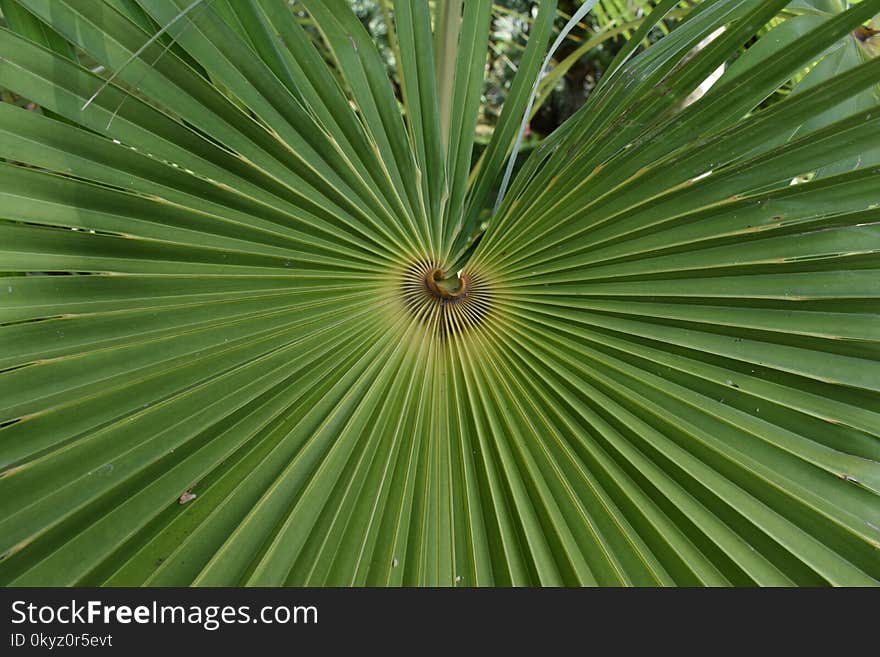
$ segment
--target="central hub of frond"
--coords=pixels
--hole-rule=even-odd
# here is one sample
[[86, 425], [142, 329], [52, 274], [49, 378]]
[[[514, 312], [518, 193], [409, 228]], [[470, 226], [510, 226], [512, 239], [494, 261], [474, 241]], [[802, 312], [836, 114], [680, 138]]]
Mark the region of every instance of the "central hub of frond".
[[492, 310], [492, 286], [488, 278], [475, 268], [468, 268], [454, 274], [430, 259], [414, 264], [403, 273], [401, 284], [401, 299], [406, 310], [418, 321], [439, 337], [445, 337], [463, 333], [483, 323]]
[[425, 274], [424, 280], [426, 289], [442, 302], [449, 303], [456, 303], [460, 302], [467, 297], [469, 288], [469, 277], [456, 274], [449, 276], [444, 276], [444, 272], [440, 269], [435, 269]]

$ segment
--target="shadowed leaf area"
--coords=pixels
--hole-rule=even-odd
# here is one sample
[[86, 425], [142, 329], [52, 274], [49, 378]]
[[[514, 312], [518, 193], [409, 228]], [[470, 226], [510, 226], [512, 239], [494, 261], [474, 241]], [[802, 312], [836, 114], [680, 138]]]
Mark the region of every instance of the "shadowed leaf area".
[[7, 585], [518, 585], [873, 585], [880, 577], [880, 59], [876, 58], [879, 1], [738, 0], [601, 2], [593, 13], [628, 35], [579, 110], [530, 152], [493, 213], [504, 170], [560, 22], [555, 0], [538, 2], [494, 131], [480, 158], [473, 157], [490, 34], [499, 17], [490, 0], [388, 0], [377, 4], [388, 37], [381, 47], [345, 0], [0, 0], [0, 86], [28, 102], [0, 103], [0, 582]]

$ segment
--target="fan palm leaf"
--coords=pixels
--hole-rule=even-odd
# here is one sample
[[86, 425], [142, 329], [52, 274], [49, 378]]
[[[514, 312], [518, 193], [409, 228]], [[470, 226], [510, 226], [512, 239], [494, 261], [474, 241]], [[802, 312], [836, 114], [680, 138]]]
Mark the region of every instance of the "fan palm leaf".
[[[492, 2], [464, 2], [462, 19], [434, 22], [425, 2], [392, 3], [403, 99], [398, 101], [372, 39], [343, 0], [302, 0], [332, 59], [328, 63], [283, 0], [102, 0], [14, 0], [41, 31], [0, 30], [0, 84], [37, 103], [47, 115], [0, 104], [0, 272], [0, 410], [0, 582], [19, 585], [707, 585], [876, 584], [880, 573], [880, 325], [877, 320], [880, 168], [858, 157], [880, 138], [880, 113], [875, 105], [814, 122], [880, 81], [880, 60], [870, 58], [761, 110], [762, 102], [880, 10], [880, 0], [866, 0], [823, 20], [758, 66], [740, 66], [695, 103], [684, 102], [695, 88], [789, 4], [786, 0], [706, 0], [659, 42], [639, 51], [645, 33], [679, 2], [661, 1], [618, 57], [584, 107], [532, 153], [490, 218], [494, 196], [553, 30], [555, 1], [542, 2], [506, 106], [478, 173], [469, 173]], [[856, 163], [803, 182], [805, 175], [842, 162]], [[103, 67], [105, 78], [82, 64], [86, 57]], [[457, 28], [457, 40], [433, 32]]]

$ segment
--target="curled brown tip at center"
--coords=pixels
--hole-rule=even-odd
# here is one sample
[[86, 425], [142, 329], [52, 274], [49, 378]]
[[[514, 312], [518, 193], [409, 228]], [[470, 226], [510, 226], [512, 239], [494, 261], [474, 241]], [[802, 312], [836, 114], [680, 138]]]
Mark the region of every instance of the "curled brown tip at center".
[[461, 300], [467, 297], [469, 289], [469, 281], [467, 277], [445, 277], [443, 271], [439, 269], [434, 269], [426, 274], [424, 279], [426, 289], [434, 296], [446, 302], [453, 302]]
[[858, 41], [864, 42], [873, 37], [880, 34], [880, 30], [874, 29], [869, 27], [861, 26], [854, 30], [853, 34]]

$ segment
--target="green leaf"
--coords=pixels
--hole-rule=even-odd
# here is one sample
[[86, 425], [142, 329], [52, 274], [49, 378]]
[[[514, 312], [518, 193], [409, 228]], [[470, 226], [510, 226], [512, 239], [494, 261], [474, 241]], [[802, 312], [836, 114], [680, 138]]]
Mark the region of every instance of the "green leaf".
[[[867, 56], [849, 34], [880, 11], [880, 0], [864, 0], [848, 8], [815, 2], [706, 0], [650, 46], [642, 39], [677, 3], [659, 2], [578, 113], [532, 152], [485, 231], [479, 227], [523, 114], [556, 20], [555, 2], [542, 2], [498, 128], [478, 171], [469, 169], [491, 16], [490, 2], [440, 3], [432, 26], [428, 3], [396, 3], [392, 31], [404, 93], [400, 100], [375, 44], [347, 2], [258, 0], [193, 3], [189, 0], [17, 0], [16, 7], [106, 72], [97, 74], [40, 39], [0, 28], [0, 84], [64, 119], [0, 104], [0, 430], [0, 582], [7, 585], [571, 586], [876, 585], [880, 577], [880, 169], [873, 158], [880, 135], [880, 60]], [[746, 47], [727, 75], [695, 103], [685, 102], [704, 79]], [[624, 21], [629, 5], [607, 0], [602, 15]], [[795, 93], [768, 97], [809, 69]], [[786, 7], [796, 14], [767, 32]]]

